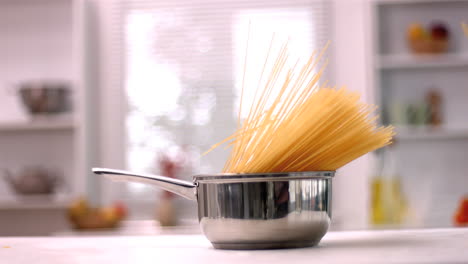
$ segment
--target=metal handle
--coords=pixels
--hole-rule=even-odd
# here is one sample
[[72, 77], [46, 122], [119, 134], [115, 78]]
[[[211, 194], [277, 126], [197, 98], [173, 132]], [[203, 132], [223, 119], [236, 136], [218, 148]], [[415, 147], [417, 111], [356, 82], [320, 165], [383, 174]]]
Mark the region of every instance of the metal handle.
[[149, 184], [154, 185], [181, 196], [190, 200], [197, 200], [196, 189], [197, 185], [188, 181], [184, 181], [167, 177], [147, 174], [139, 174], [127, 171], [110, 169], [102, 168], [93, 168], [92, 171], [96, 174], [103, 175], [110, 179], [114, 181], [127, 182], [135, 182]]

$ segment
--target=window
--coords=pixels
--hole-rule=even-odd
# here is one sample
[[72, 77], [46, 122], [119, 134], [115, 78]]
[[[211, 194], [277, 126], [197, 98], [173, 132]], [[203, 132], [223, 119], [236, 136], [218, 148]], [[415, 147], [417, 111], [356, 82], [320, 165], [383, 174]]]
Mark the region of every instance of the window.
[[[128, 169], [159, 173], [158, 155], [184, 153], [187, 162], [181, 177], [188, 180], [193, 173], [207, 173], [220, 171], [227, 157], [227, 151], [219, 150], [212, 154], [200, 157], [211, 145], [231, 134], [236, 127], [239, 100], [243, 77], [245, 47], [250, 30], [245, 93], [247, 97], [257, 85], [256, 77], [260, 74], [273, 32], [278, 44], [289, 36], [291, 51], [307, 56], [314, 50], [323, 47], [326, 39], [326, 22], [327, 6], [324, 0], [260, 1], [169, 1], [129, 0], [119, 2], [119, 20], [112, 26], [121, 27], [122, 38], [115, 38], [119, 43], [123, 73], [122, 84], [128, 104], [126, 116], [126, 159]], [[137, 184], [129, 184], [119, 195], [134, 200], [155, 199], [153, 190]]]

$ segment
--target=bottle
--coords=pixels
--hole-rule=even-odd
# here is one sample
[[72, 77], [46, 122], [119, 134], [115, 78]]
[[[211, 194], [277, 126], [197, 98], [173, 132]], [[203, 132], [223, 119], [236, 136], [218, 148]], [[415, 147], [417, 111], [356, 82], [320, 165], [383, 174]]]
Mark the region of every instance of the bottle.
[[[161, 226], [173, 226], [177, 225], [177, 219], [176, 210], [174, 202], [174, 194], [167, 191], [163, 191], [160, 197], [156, 211], [156, 217], [159, 222]], [[172, 178], [176, 178], [177, 173], [180, 169], [180, 165], [178, 160], [171, 157], [169, 155], [163, 154], [159, 160], [159, 164], [161, 169], [161, 175]]]
[[374, 170], [375, 172], [371, 180], [371, 223], [374, 225], [380, 225], [386, 223], [385, 209], [382, 192], [383, 186], [383, 181], [381, 173], [383, 164], [382, 151], [383, 150], [379, 150], [375, 153], [377, 153], [377, 159]]
[[430, 125], [435, 126], [440, 126], [442, 122], [442, 111], [441, 107], [442, 103], [442, 97], [440, 93], [434, 89], [432, 89], [427, 93], [426, 98], [426, 100], [429, 106], [429, 121]]
[[401, 179], [398, 172], [398, 168], [395, 147], [395, 142], [393, 145], [386, 147], [383, 151], [380, 168], [381, 168], [380, 174], [375, 177], [372, 182], [372, 223], [378, 225], [382, 224], [387, 225], [399, 225], [404, 223], [405, 221], [407, 209], [407, 202], [403, 193]]

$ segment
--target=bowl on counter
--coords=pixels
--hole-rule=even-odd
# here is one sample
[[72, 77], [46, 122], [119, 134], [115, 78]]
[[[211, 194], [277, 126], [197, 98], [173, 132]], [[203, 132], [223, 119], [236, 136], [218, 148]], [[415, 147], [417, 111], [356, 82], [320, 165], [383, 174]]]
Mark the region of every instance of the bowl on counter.
[[68, 84], [64, 82], [55, 82], [43, 81], [41, 82], [24, 82], [19, 85], [18, 90], [19, 95], [23, 104], [31, 114], [47, 114], [68, 112], [71, 108], [70, 97], [70, 89]]

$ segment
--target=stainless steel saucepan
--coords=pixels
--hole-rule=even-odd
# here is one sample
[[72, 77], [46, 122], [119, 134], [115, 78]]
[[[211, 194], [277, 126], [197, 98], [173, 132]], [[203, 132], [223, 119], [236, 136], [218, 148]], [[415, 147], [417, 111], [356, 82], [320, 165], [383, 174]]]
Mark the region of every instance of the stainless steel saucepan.
[[332, 179], [335, 171], [323, 171], [280, 173], [198, 175], [193, 177], [193, 182], [189, 182], [161, 176], [157, 176], [110, 169], [94, 168], [92, 172], [105, 175], [113, 180], [120, 181], [145, 183], [157, 186], [191, 200], [197, 201], [199, 221], [203, 232], [215, 248], [226, 249], [262, 249], [303, 247], [316, 245], [326, 233], [330, 224], [331, 212]]

